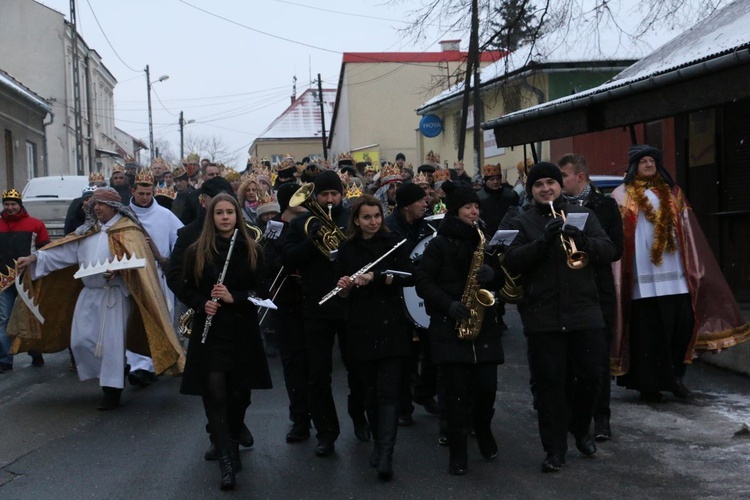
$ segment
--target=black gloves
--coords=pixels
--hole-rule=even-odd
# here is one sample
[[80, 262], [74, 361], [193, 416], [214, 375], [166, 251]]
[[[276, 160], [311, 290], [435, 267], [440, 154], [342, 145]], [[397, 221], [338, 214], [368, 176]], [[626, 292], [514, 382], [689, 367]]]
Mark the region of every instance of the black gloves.
[[494, 269], [490, 266], [484, 263], [479, 269], [477, 273], [477, 281], [482, 284], [490, 283], [494, 278]]
[[564, 222], [561, 218], [557, 217], [552, 219], [545, 225], [544, 232], [544, 241], [550, 245], [561, 233]]
[[562, 233], [564, 237], [569, 239], [574, 242], [578, 250], [583, 249], [586, 244], [586, 237], [585, 233], [576, 227], [571, 225], [566, 225], [563, 230]]
[[453, 319], [457, 321], [462, 321], [468, 319], [471, 315], [471, 310], [465, 305], [459, 301], [453, 301], [449, 307], [448, 311], [448, 315]]
[[318, 218], [312, 218], [307, 225], [307, 230], [309, 237], [313, 240], [318, 240], [322, 238], [323, 233], [321, 230], [323, 227], [323, 225]]

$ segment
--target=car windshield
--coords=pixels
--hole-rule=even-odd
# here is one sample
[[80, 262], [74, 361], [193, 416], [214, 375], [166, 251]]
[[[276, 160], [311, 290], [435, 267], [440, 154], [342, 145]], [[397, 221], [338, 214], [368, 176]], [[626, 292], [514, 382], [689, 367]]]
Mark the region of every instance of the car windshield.
[[22, 194], [23, 199], [44, 198], [74, 199], [81, 196], [81, 192], [88, 184], [88, 178], [85, 176], [68, 176], [66, 177], [54, 176], [48, 177], [40, 177], [29, 180]]

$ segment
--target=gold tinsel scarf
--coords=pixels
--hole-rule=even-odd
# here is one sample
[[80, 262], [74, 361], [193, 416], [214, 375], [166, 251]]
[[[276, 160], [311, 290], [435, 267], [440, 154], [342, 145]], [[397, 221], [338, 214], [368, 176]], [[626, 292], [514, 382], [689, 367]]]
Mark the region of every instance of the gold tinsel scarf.
[[[645, 219], [654, 225], [654, 241], [650, 251], [650, 261], [657, 266], [662, 264], [662, 256], [664, 252], [673, 253], [677, 250], [676, 233], [676, 222], [673, 210], [673, 202], [669, 186], [658, 174], [651, 177], [635, 177], [632, 182], [626, 186], [628, 195], [636, 202], [640, 211], [644, 213]], [[649, 189], [653, 189], [659, 200], [659, 209], [657, 213], [644, 192]]]

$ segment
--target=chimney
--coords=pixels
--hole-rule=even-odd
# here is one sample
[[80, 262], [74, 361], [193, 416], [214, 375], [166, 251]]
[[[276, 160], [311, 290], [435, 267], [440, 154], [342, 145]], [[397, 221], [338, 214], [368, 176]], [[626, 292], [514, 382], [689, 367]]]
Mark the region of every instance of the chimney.
[[460, 51], [460, 45], [461, 39], [457, 39], [455, 40], [444, 40], [439, 42], [442, 52], [455, 51]]

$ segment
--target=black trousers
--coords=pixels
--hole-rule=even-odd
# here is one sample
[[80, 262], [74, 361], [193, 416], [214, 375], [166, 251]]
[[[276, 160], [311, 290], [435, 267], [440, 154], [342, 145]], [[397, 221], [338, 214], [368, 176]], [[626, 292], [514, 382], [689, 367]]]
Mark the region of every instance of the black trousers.
[[567, 434], [570, 430], [577, 438], [589, 432], [595, 402], [598, 395], [601, 380], [604, 346], [604, 335], [601, 328], [576, 331], [532, 332], [527, 335], [530, 365], [535, 384], [539, 431], [544, 451], [564, 454], [567, 450]]
[[309, 368], [308, 377], [308, 396], [311, 416], [316, 429], [318, 439], [326, 439], [334, 441], [340, 433], [340, 428], [332, 393], [332, 349], [337, 336], [341, 355], [347, 370], [347, 380], [350, 393], [348, 399], [348, 413], [353, 420], [365, 420], [365, 391], [359, 367], [349, 362], [346, 347], [345, 321], [336, 319], [304, 318], [305, 343]]
[[493, 363], [449, 363], [438, 365], [439, 379], [445, 394], [444, 401], [448, 432], [465, 437], [472, 426], [476, 429], [485, 429], [489, 427], [492, 417], [497, 387], [497, 365]]
[[687, 366], [684, 361], [687, 348], [692, 338], [694, 325], [694, 315], [689, 294], [681, 294], [635, 300], [631, 303], [630, 336], [630, 371], [625, 375], [618, 378], [618, 384], [631, 389], [646, 391], [674, 391], [676, 379], [684, 376]]
[[[361, 362], [361, 371], [363, 382], [366, 392], [366, 397], [365, 402], [368, 414], [377, 414], [379, 406], [398, 406], [400, 397], [399, 395], [403, 369], [405, 365], [403, 357], [391, 357], [381, 359]], [[370, 422], [372, 427], [373, 422]]]
[[289, 409], [290, 419], [295, 422], [310, 422], [310, 412], [308, 394], [308, 364], [302, 316], [298, 313], [280, 309], [275, 316], [274, 324], [277, 330], [277, 339], [283, 370], [285, 385], [289, 401]]

